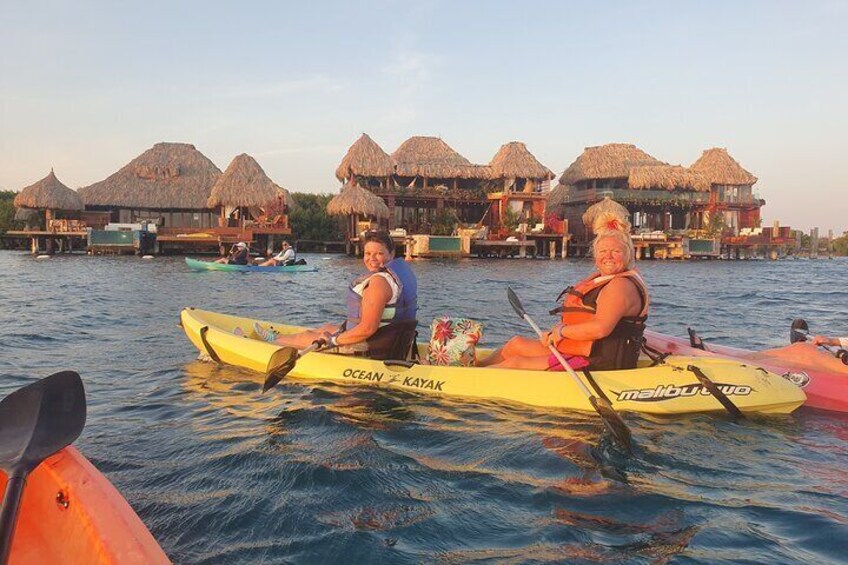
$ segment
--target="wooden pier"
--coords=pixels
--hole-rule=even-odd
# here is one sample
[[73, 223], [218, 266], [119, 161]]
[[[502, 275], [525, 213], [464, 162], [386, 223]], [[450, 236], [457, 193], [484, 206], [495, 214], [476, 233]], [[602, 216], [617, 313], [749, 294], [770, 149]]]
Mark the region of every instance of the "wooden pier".
[[36, 255], [41, 254], [70, 253], [76, 250], [85, 252], [87, 245], [87, 239], [88, 235], [87, 231], [68, 231], [64, 232], [48, 231], [29, 231], [18, 230], [6, 232], [8, 236], [30, 239], [30, 249], [32, 253]]

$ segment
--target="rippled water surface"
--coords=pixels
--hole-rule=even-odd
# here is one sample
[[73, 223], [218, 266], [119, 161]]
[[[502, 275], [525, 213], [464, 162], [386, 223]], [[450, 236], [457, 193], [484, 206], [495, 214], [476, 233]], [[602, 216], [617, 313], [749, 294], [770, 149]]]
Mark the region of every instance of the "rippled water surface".
[[[821, 563], [845, 561], [848, 527], [848, 417], [802, 409], [791, 416], [751, 419], [735, 424], [718, 415], [660, 419], [626, 413], [637, 447], [629, 459], [609, 447], [596, 416], [494, 403], [467, 403], [422, 397], [402, 392], [289, 380], [262, 396], [260, 376], [245, 370], [202, 363], [177, 324], [180, 308], [189, 305], [252, 317], [306, 324], [341, 320], [344, 283], [360, 271], [359, 261], [338, 256], [305, 256], [320, 272], [293, 274], [190, 273], [180, 258], [56, 257], [42, 262], [18, 252], [0, 252], [0, 396], [59, 369], [75, 369], [83, 375], [89, 402], [88, 424], [77, 446], [119, 488], [172, 559], [178, 563], [547, 562], [592, 563]], [[641, 263], [654, 299], [650, 327], [683, 336], [687, 325], [698, 328], [705, 340], [754, 348], [785, 344], [791, 319], [804, 316], [813, 330], [848, 333], [848, 261]], [[516, 332], [528, 332], [507, 305], [505, 288], [514, 285], [532, 316], [549, 323], [546, 313], [560, 289], [588, 273], [587, 261], [473, 260], [458, 262], [425, 261], [413, 263], [419, 280], [422, 322], [449, 312], [485, 321], [484, 341], [495, 345]]]

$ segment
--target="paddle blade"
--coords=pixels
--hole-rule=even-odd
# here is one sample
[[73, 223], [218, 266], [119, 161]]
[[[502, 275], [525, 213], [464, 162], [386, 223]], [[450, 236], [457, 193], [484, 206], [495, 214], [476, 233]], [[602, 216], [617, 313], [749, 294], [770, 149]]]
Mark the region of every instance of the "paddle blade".
[[508, 299], [512, 307], [519, 317], [524, 318], [526, 312], [519, 298], [512, 288], [508, 286], [507, 293]]
[[809, 328], [807, 322], [803, 319], [794, 319], [791, 325], [790, 334], [790, 343], [802, 342], [807, 340]]
[[605, 399], [592, 396], [588, 399], [600, 416], [605, 426], [612, 436], [615, 442], [627, 453], [632, 453], [632, 437], [629, 429], [619, 415]]
[[46, 458], [69, 445], [78, 438], [85, 424], [86, 416], [85, 391], [78, 372], [62, 371], [35, 382], [12, 393], [0, 402], [0, 467], [9, 475], [27, 474]]
[[263, 386], [263, 394], [275, 386], [293, 369], [300, 356], [298, 350], [292, 347], [282, 347], [274, 353], [269, 363], [270, 369], [267, 374]]

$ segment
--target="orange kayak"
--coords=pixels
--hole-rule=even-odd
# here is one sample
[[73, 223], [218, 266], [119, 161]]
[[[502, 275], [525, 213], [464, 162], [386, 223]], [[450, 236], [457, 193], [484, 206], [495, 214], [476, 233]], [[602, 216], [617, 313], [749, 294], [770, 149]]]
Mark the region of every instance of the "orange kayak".
[[[66, 447], [43, 462], [28, 476], [11, 548], [10, 565], [61, 563], [68, 565], [85, 564], [160, 564], [171, 563], [149, 531], [115, 487], [74, 447]], [[0, 472], [0, 498], [5, 491], [7, 478]]]

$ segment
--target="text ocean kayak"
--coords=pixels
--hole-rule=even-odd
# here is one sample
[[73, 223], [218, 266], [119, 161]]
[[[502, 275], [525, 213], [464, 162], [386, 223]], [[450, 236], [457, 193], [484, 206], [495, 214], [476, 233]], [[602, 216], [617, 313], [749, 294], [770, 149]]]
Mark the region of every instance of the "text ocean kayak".
[[832, 355], [809, 343], [796, 343], [785, 347], [756, 351], [711, 344], [706, 344], [707, 351], [690, 346], [689, 340], [670, 336], [646, 330], [645, 335], [648, 346], [659, 351], [679, 355], [699, 356], [705, 358], [722, 358], [758, 366], [783, 376], [804, 390], [807, 397], [805, 406], [829, 411], [848, 412], [848, 367]]
[[[10, 554], [10, 565], [20, 565], [60, 563], [65, 565], [90, 564], [164, 564], [170, 561], [142, 522], [119, 492], [92, 464], [73, 447], [66, 447], [40, 464], [27, 479]], [[5, 493], [6, 477], [0, 473], [0, 494]]]
[[[527, 370], [433, 366], [417, 364], [410, 366], [358, 357], [320, 353], [309, 353], [300, 359], [289, 375], [298, 378], [341, 381], [357, 384], [396, 388], [418, 393], [473, 398], [506, 400], [534, 406], [589, 411], [595, 410], [566, 373]], [[804, 403], [804, 393], [785, 379], [763, 370], [728, 360], [685, 357], [668, 357], [662, 365], [629, 370], [592, 372], [594, 379], [618, 410], [658, 414], [673, 414], [722, 411], [720, 403], [701, 387], [694, 374], [687, 369], [688, 364], [697, 365], [743, 412], [788, 413]], [[181, 324], [187, 336], [198, 349], [216, 361], [265, 373], [277, 366], [283, 353], [281, 347], [252, 337], [254, 320], [186, 307], [181, 314]], [[259, 321], [260, 325], [269, 326], [282, 333], [293, 333], [304, 328]]]
[[227, 264], [202, 261], [186, 257], [185, 260], [187, 266], [192, 270], [205, 271], [249, 272], [263, 272], [274, 273], [297, 272], [313, 272], [317, 271], [317, 267], [310, 265], [269, 266], [243, 265]]

